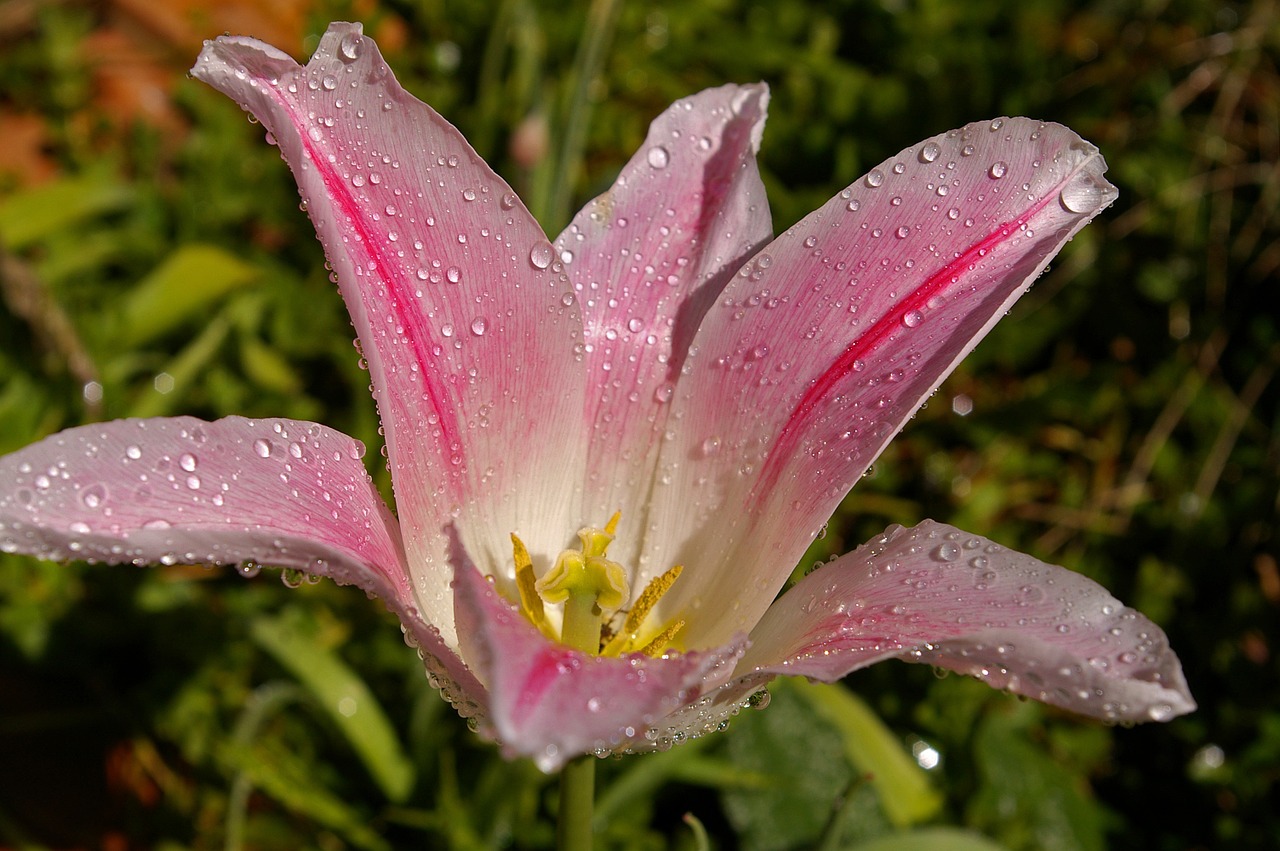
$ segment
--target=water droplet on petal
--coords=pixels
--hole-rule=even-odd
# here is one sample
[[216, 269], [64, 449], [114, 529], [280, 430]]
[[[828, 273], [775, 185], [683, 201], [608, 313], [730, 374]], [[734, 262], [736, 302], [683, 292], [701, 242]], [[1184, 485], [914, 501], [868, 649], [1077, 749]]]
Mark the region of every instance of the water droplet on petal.
[[867, 186], [873, 188], [879, 187], [884, 182], [884, 174], [878, 169], [874, 169], [868, 173], [864, 179]]
[[938, 144], [930, 141], [923, 146], [919, 154], [919, 158], [921, 162], [930, 163], [936, 160], [940, 153], [940, 148]]
[[647, 160], [650, 166], [656, 169], [663, 169], [669, 164], [669, 155], [667, 150], [661, 146], [652, 146], [647, 153]]
[[351, 61], [359, 57], [363, 42], [363, 36], [357, 33], [349, 32], [341, 39], [339, 47], [340, 55], [344, 60]]
[[530, 251], [530, 261], [532, 265], [539, 269], [546, 269], [551, 265], [554, 255], [552, 247], [549, 243], [542, 242], [534, 245]]
[[902, 324], [909, 328], [917, 327], [923, 320], [923, 316], [921, 312], [917, 310], [910, 310], [902, 316]]
[[994, 179], [1000, 179], [1007, 173], [1008, 167], [1004, 161], [997, 161], [990, 166], [989, 175]]
[[485, 319], [481, 317], [479, 317], [473, 320], [470, 327], [473, 334], [477, 336], [483, 336], [486, 330], [487, 325]]
[[1060, 194], [1060, 200], [1063, 207], [1070, 212], [1084, 214], [1092, 213], [1113, 202], [1117, 196], [1117, 190], [1098, 175], [1087, 171], [1083, 171], [1076, 174]]
[[958, 559], [961, 553], [960, 547], [954, 543], [949, 541], [942, 543], [934, 549], [933, 554], [934, 559], [941, 562], [952, 562]]
[[81, 492], [80, 496], [83, 503], [87, 508], [94, 509], [100, 507], [106, 497], [106, 488], [101, 484], [93, 484], [84, 488]]

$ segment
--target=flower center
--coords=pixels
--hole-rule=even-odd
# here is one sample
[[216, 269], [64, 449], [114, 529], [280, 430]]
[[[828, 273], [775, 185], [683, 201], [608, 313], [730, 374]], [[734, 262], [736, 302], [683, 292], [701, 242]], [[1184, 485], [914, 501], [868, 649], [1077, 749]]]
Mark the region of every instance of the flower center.
[[[579, 530], [580, 549], [560, 552], [551, 569], [539, 578], [535, 576], [527, 548], [515, 533], [511, 534], [521, 613], [547, 637], [580, 651], [594, 655], [618, 656], [624, 653], [639, 652], [658, 657], [686, 623], [677, 619], [654, 631], [646, 628], [645, 622], [657, 603], [680, 575], [683, 567], [676, 565], [650, 582], [629, 610], [621, 609], [630, 596], [628, 572], [622, 565], [606, 557], [607, 549], [612, 542], [621, 514], [617, 511], [603, 529], [587, 526]], [[545, 605], [564, 606], [562, 624], [559, 635], [546, 616]], [[618, 615], [624, 616], [620, 627], [613, 627]]]

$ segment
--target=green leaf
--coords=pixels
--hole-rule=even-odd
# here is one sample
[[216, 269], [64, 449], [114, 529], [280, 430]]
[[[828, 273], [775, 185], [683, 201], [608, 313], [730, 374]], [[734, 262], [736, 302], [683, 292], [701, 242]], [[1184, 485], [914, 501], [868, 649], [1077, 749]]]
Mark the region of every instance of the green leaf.
[[131, 189], [102, 176], [80, 176], [66, 178], [17, 192], [0, 202], [0, 238], [7, 250], [18, 250], [67, 228], [79, 221], [126, 205], [134, 195]]
[[839, 731], [805, 699], [796, 683], [785, 678], [772, 684], [769, 706], [762, 711], [745, 711], [736, 718], [726, 739], [728, 756], [738, 768], [742, 785], [721, 791], [726, 815], [738, 832], [743, 851], [763, 851], [816, 847], [823, 836], [846, 840], [888, 829], [869, 785], [861, 784], [846, 758]]
[[1005, 851], [1005, 847], [979, 834], [959, 829], [938, 827], [922, 829], [879, 837], [847, 848], [846, 851]]
[[133, 289], [123, 305], [123, 320], [125, 332], [133, 346], [141, 345], [185, 323], [202, 317], [211, 305], [227, 293], [251, 282], [259, 276], [259, 269], [216, 247], [199, 244], [188, 244], [178, 248]]
[[316, 782], [310, 765], [286, 748], [277, 745], [269, 747], [265, 742], [254, 747], [229, 742], [222, 755], [228, 766], [242, 773], [251, 781], [252, 785], [290, 809], [342, 834], [355, 845], [373, 851], [389, 851], [390, 846], [367, 825], [367, 816]]
[[303, 684], [314, 696], [349, 742], [383, 792], [393, 802], [404, 802], [414, 783], [414, 766], [407, 758], [386, 714], [363, 680], [333, 652], [283, 619], [259, 618], [252, 622], [251, 633], [255, 641]]
[[1024, 719], [1039, 714], [1036, 707], [1021, 708], [1013, 715], [1003, 713], [985, 718], [977, 733], [974, 747], [983, 783], [970, 808], [971, 821], [1012, 847], [1036, 848], [1045, 851], [1102, 851], [1105, 847], [1103, 828], [1104, 811], [1091, 798], [1085, 779], [1046, 752], [1044, 748], [1028, 739]]
[[868, 776], [876, 790], [888, 820], [897, 827], [918, 823], [936, 814], [942, 804], [942, 797], [932, 788], [929, 777], [905, 749], [899, 737], [886, 727], [862, 700], [839, 684], [814, 684], [797, 682], [798, 692], [814, 706], [818, 714], [839, 732], [844, 751], [850, 762], [862, 773]]

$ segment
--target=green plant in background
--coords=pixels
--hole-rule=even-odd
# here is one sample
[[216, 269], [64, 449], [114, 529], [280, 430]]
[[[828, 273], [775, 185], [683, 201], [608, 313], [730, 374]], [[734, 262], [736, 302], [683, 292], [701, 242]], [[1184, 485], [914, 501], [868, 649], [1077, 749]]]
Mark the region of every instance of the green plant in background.
[[[891, 449], [818, 541], [806, 563], [846, 549], [889, 521], [939, 513], [1095, 575], [1164, 622], [1184, 650], [1192, 683], [1212, 696], [1200, 714], [1163, 732], [1093, 730], [1025, 705], [1022, 724], [1000, 724], [1009, 707], [956, 678], [940, 680], [905, 669], [860, 673], [854, 684], [895, 732], [925, 738], [943, 757], [932, 777], [947, 802], [939, 818], [982, 828], [1011, 847], [1114, 841], [1267, 847], [1276, 687], [1267, 652], [1274, 638], [1275, 395], [1270, 380], [1275, 324], [1262, 299], [1274, 237], [1265, 127], [1272, 126], [1274, 29], [1267, 4], [1244, 10], [1013, 7], [989, 18], [937, 9], [779, 4], [620, 9], [614, 47], [590, 93], [598, 99], [576, 196], [600, 190], [665, 102], [721, 80], [767, 78], [789, 106], [771, 119], [762, 158], [779, 228], [813, 206], [839, 181], [926, 133], [989, 113], [1026, 112], [1071, 123], [1102, 145], [1123, 193], [1107, 239], [1088, 233], [919, 417], [910, 440]], [[342, 319], [278, 165], [238, 114], [183, 89], [200, 129], [178, 152], [149, 142], [93, 157], [71, 115], [91, 90], [69, 58], [94, 22], [68, 6], [43, 12], [32, 45], [0, 57], [12, 100], [59, 117], [50, 143], [67, 174], [84, 173], [92, 159], [129, 189], [133, 206], [100, 207], [54, 240], [44, 237], [6, 255], [45, 274], [36, 278], [94, 358], [129, 360], [103, 379], [102, 416], [127, 414], [126, 400], [168, 395], [167, 411], [286, 413], [330, 422], [374, 445], [377, 437]], [[31, 741], [33, 717], [64, 733], [86, 730], [83, 720], [25, 710], [86, 679], [133, 671], [95, 692], [102, 735], [78, 750], [93, 756], [118, 741], [111, 764], [133, 766], [132, 782], [111, 774], [114, 800], [133, 801], [134, 833], [196, 844], [216, 835], [230, 777], [208, 757], [253, 688], [281, 674], [265, 652], [238, 641], [255, 611], [323, 610], [331, 647], [366, 678], [389, 710], [420, 776], [409, 807], [390, 807], [320, 712], [273, 715], [260, 733], [301, 748], [310, 782], [340, 792], [348, 808], [395, 831], [440, 830], [457, 847], [545, 842], [530, 818], [544, 804], [545, 781], [487, 764], [424, 688], [376, 613], [319, 585], [288, 592], [199, 573], [190, 580], [8, 565], [5, 623], [22, 624], [8, 667], [21, 687], [6, 692], [6, 744]], [[428, 74], [413, 87], [479, 137], [468, 117], [481, 56], [493, 56], [498, 87], [553, 95], [581, 22], [522, 4], [518, 35], [494, 48], [490, 9], [384, 8], [373, 19], [405, 26], [411, 47], [392, 63]], [[237, 319], [198, 380], [158, 394], [154, 379], [207, 328], [203, 313], [146, 346], [92, 339], [97, 322], [121, 303], [118, 294], [163, 265], [178, 233], [261, 269], [253, 285], [227, 291], [219, 306], [255, 297], [263, 304]], [[77, 361], [21, 307], [10, 307], [4, 323], [4, 445], [9, 449], [80, 418], [81, 376], [62, 367]], [[655, 802], [637, 795], [610, 829], [619, 845], [675, 836], [690, 790], [728, 789], [736, 771], [715, 742], [683, 760], [603, 767], [603, 794], [641, 767], [651, 776], [669, 771]], [[986, 718], [1062, 770], [1053, 775], [1096, 815], [1090, 785], [1115, 814], [1079, 823], [1092, 837], [1050, 832], [1060, 793], [1032, 794], [980, 762], [975, 731]], [[262, 790], [249, 794], [251, 845], [287, 834], [342, 836]], [[244, 339], [262, 343], [299, 381], [269, 387], [243, 364]], [[508, 96], [484, 154], [502, 159], [506, 133], [533, 112], [532, 101]], [[45, 751], [66, 776], [99, 777], [105, 761]], [[693, 800], [712, 838], [729, 836], [712, 792]], [[163, 672], [166, 656], [193, 672], [184, 685]], [[541, 59], [503, 65], [523, 49], [538, 40]], [[121, 627], [124, 610], [149, 612], [142, 625]], [[152, 674], [119, 660], [156, 655]], [[769, 712], [737, 719], [732, 741]], [[52, 83], [36, 94], [8, 82], [38, 79]], [[18, 645], [43, 662], [38, 670], [15, 660]], [[111, 821], [85, 807], [86, 830]], [[58, 286], [52, 270], [79, 263]], [[164, 171], [201, 163], [176, 181]], [[498, 167], [519, 182], [520, 164]]]

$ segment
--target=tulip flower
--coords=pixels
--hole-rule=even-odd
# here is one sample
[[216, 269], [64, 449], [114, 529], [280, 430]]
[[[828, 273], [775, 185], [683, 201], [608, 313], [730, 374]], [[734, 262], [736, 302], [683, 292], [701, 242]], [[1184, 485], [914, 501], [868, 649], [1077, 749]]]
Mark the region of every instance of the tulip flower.
[[553, 771], [577, 755], [655, 749], [716, 728], [778, 674], [832, 681], [883, 658], [906, 659], [979, 677], [994, 686], [1108, 721], [1165, 720], [1195, 707], [1162, 630], [1087, 578], [937, 522], [895, 528], [778, 592], [842, 498], [963, 356], [990, 330], [1072, 236], [1116, 198], [1099, 152], [1063, 126], [1014, 117], [978, 123], [925, 140], [884, 161], [775, 240], [756, 161], [769, 94], [764, 85], [726, 85], [679, 100], [653, 122], [648, 137], [609, 190], [589, 203], [554, 242], [451, 124], [402, 88], [359, 25], [332, 24], [307, 66], [262, 41], [230, 36], [207, 43], [192, 73], [255, 115], [292, 170], [355, 326], [382, 421], [397, 510], [394, 516], [372, 486], [358, 441], [318, 424], [286, 420], [165, 418], [94, 424], [68, 430], [0, 459], [0, 549], [51, 558], [123, 563], [265, 563], [331, 577], [380, 597], [398, 617], [444, 695], [505, 751]]

